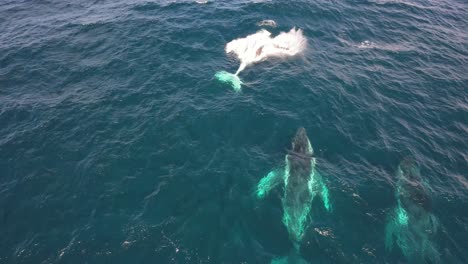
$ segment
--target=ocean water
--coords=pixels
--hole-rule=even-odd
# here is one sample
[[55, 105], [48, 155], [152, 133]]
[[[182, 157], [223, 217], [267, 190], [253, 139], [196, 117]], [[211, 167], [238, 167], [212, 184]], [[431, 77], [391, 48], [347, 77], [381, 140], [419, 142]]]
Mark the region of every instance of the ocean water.
[[[315, 151], [316, 167], [326, 180], [333, 209], [329, 213], [315, 200], [299, 253], [309, 263], [414, 263], [419, 262], [468, 263], [468, 4], [461, 0], [425, 1], [421, 0], [265, 1], [109, 1], [47, 1], [3, 0], [0, 4], [0, 263], [268, 263], [290, 253], [294, 246], [282, 221], [282, 187], [272, 190], [269, 196], [259, 201], [254, 195], [257, 183], [273, 168], [281, 167], [297, 129], [304, 126]], [[439, 229], [431, 239], [439, 258], [411, 260], [399, 248], [386, 249], [385, 232], [389, 217], [397, 204], [398, 166], [405, 157], [411, 157], [418, 164], [421, 176], [430, 187], [431, 213], [438, 219]], [[289, 58], [274, 58], [248, 66], [239, 76], [243, 83], [240, 93], [214, 78], [217, 71], [235, 72], [239, 66], [237, 58], [224, 52], [225, 45], [231, 40], [253, 34], [261, 29], [257, 24], [266, 19], [275, 20], [277, 27], [265, 27], [275, 35], [295, 27], [302, 29], [309, 45], [300, 55]]]

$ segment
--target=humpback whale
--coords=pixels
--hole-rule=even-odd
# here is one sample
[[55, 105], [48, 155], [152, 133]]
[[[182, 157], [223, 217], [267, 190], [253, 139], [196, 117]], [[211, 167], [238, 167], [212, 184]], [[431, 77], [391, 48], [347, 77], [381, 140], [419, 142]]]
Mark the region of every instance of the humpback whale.
[[215, 74], [215, 78], [221, 82], [230, 84], [235, 91], [240, 92], [242, 83], [238, 75], [242, 71], [249, 65], [260, 62], [273, 57], [289, 57], [294, 56], [302, 52], [306, 48], [307, 42], [301, 29], [292, 28], [289, 32], [282, 32], [278, 35], [274, 37], [271, 37], [271, 32], [263, 29], [255, 33], [242, 38], [235, 39], [226, 44], [225, 48], [225, 52], [235, 54], [241, 63], [235, 74], [224, 71], [220, 71]]
[[283, 184], [284, 190], [282, 199], [283, 215], [282, 221], [286, 228], [296, 251], [292, 255], [279, 259], [273, 260], [272, 263], [282, 263], [287, 262], [300, 263], [305, 261], [301, 260], [299, 255], [301, 241], [310, 222], [310, 212], [313, 199], [318, 195], [321, 195], [324, 206], [327, 211], [331, 210], [328, 187], [325, 184], [322, 177], [316, 170], [316, 159], [314, 156], [313, 149], [308, 137], [305, 129], [302, 127], [298, 129], [292, 141], [292, 149], [286, 154], [284, 168], [273, 170], [260, 180], [256, 189], [256, 195], [259, 199], [263, 198], [276, 186]]
[[400, 162], [397, 171], [397, 183], [395, 193], [397, 204], [389, 216], [386, 228], [386, 246], [387, 250], [392, 251], [394, 243], [398, 246], [403, 254], [410, 262], [415, 263], [421, 262], [425, 263], [430, 262], [436, 263], [440, 261], [440, 257], [433, 239], [437, 232], [438, 226], [438, 220], [432, 213], [432, 203], [429, 194], [430, 187], [421, 176], [419, 167], [412, 158], [408, 157]]

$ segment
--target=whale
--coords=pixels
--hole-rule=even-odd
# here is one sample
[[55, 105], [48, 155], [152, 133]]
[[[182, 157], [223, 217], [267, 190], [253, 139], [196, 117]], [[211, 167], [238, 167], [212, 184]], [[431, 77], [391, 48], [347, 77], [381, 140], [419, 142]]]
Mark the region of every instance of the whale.
[[269, 172], [265, 177], [261, 178], [256, 187], [256, 195], [258, 199], [262, 199], [266, 197], [271, 190], [278, 186], [283, 185], [283, 194], [281, 200], [283, 212], [282, 221], [288, 232], [291, 241], [294, 247], [294, 251], [288, 256], [281, 258], [272, 260], [272, 263], [308, 263], [300, 258], [300, 245], [306, 231], [311, 222], [311, 218], [310, 214], [312, 203], [315, 197], [321, 196], [324, 206], [327, 211], [331, 211], [331, 207], [329, 193], [328, 189], [323, 178], [316, 170], [316, 158], [305, 128], [300, 127], [297, 131], [292, 141], [292, 148], [287, 153], [284, 160], [284, 166]]
[[307, 40], [304, 35], [302, 30], [294, 27], [289, 32], [283, 32], [272, 38], [272, 33], [264, 29], [242, 38], [235, 39], [226, 44], [225, 49], [226, 54], [234, 54], [240, 61], [240, 65], [235, 74], [224, 71], [219, 71], [215, 74], [215, 78], [222, 83], [230, 84], [234, 91], [239, 92], [241, 91], [242, 82], [238, 75], [248, 66], [274, 57], [283, 58], [295, 56], [303, 52], [307, 45]]
[[418, 165], [412, 157], [406, 157], [400, 163], [396, 171], [397, 181], [395, 190], [396, 206], [390, 213], [387, 222], [385, 244], [388, 251], [394, 250], [394, 246], [398, 247], [405, 258], [412, 263], [440, 263], [440, 257], [434, 239], [437, 233], [439, 224], [437, 217], [432, 213], [432, 201], [430, 195], [430, 186], [422, 176]]

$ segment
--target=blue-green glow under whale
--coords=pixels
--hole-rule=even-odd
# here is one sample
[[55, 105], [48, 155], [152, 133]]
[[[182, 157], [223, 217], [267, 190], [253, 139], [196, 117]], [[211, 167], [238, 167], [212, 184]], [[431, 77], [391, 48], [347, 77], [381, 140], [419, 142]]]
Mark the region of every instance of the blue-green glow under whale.
[[[283, 214], [283, 222], [287, 230], [296, 250], [296, 254], [299, 253], [300, 243], [310, 222], [311, 218], [310, 212], [313, 199], [319, 194], [322, 198], [323, 204], [327, 211], [332, 211], [329, 195], [329, 191], [322, 177], [315, 168], [316, 162], [311, 144], [304, 128], [299, 128], [292, 142], [292, 149], [285, 157], [285, 165], [283, 169], [277, 169], [270, 172], [257, 183], [256, 194], [257, 198], [263, 198], [276, 186], [283, 184], [284, 188], [284, 193], [282, 198]], [[287, 263], [288, 257], [277, 259], [271, 263]]]
[[419, 168], [412, 158], [405, 158], [400, 164], [397, 171], [398, 180], [395, 194], [397, 202], [396, 206], [391, 212], [388, 218], [385, 233], [385, 239], [386, 249], [389, 251], [393, 250], [395, 244], [410, 263], [440, 263], [440, 255], [433, 240], [437, 232], [439, 224], [437, 219], [431, 212], [431, 201], [429, 195], [430, 187], [421, 176]]
[[233, 74], [225, 71], [220, 71], [215, 74], [215, 77], [218, 81], [231, 85], [231, 86], [236, 92], [240, 92], [241, 88], [242, 82], [238, 76], [237, 74]]

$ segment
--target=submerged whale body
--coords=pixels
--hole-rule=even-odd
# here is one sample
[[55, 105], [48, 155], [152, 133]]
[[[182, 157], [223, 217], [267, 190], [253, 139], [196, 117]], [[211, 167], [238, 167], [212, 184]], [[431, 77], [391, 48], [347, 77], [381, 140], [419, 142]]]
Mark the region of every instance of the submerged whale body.
[[411, 262], [427, 262], [436, 263], [440, 261], [440, 255], [433, 240], [437, 232], [438, 226], [438, 220], [432, 213], [432, 203], [429, 194], [429, 187], [421, 176], [419, 167], [412, 158], [404, 158], [398, 167], [397, 174], [398, 179], [395, 193], [397, 205], [392, 212], [389, 217], [386, 229], [386, 246], [387, 250], [392, 250], [394, 244], [399, 248], [404, 256]]
[[430, 212], [432, 209], [432, 203], [427, 189], [420, 174], [419, 168], [413, 159], [409, 158], [405, 158], [400, 164], [398, 171], [399, 181], [399, 191], [397, 195], [403, 206], [409, 210], [416, 213], [417, 211]]
[[215, 78], [219, 80], [221, 82], [230, 84], [233, 89], [237, 92], [239, 92], [241, 88], [242, 82], [238, 76], [234, 74], [224, 71], [220, 71], [215, 74]]
[[[331, 209], [328, 190], [322, 178], [315, 168], [316, 160], [313, 154], [313, 149], [306, 132], [305, 128], [299, 128], [292, 142], [292, 148], [285, 157], [285, 165], [283, 169], [273, 170], [258, 182], [256, 193], [258, 198], [264, 198], [270, 190], [279, 185], [284, 183], [284, 191], [282, 199], [283, 215], [283, 222], [294, 245], [295, 251], [292, 255], [282, 258], [285, 262], [288, 259], [299, 259], [300, 243], [305, 233], [310, 222], [310, 212], [313, 199], [318, 195], [322, 195], [322, 200], [326, 209], [330, 211]], [[278, 263], [283, 261], [276, 259], [271, 263]]]

